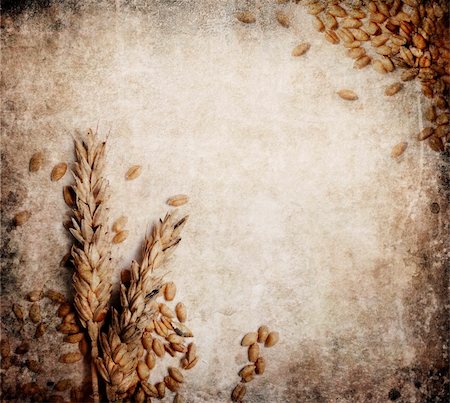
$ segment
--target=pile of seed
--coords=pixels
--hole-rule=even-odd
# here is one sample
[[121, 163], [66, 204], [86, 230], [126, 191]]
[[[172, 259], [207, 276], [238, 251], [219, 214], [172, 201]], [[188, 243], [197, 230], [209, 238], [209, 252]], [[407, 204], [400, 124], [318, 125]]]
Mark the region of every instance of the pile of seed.
[[258, 332], [251, 332], [246, 334], [241, 341], [241, 346], [248, 347], [248, 351], [247, 352], [249, 363], [244, 366], [238, 373], [241, 378], [241, 382], [236, 385], [231, 394], [232, 401], [237, 402], [241, 402], [246, 394], [246, 388], [245, 383], [252, 381], [255, 377], [255, 375], [261, 375], [265, 372], [266, 364], [264, 357], [262, 357], [259, 344], [263, 344], [267, 348], [274, 346], [279, 341], [279, 333], [274, 331], [269, 331], [268, 327], [264, 325], [259, 327]]
[[[158, 313], [146, 327], [142, 337], [143, 359], [138, 363], [137, 372], [140, 380], [139, 385], [134, 393], [134, 401], [143, 402], [150, 398], [163, 399], [166, 395], [166, 389], [176, 394], [173, 402], [181, 403], [183, 399], [179, 392], [185, 380], [181, 370], [173, 366], [167, 367], [167, 375], [160, 381], [153, 384], [148, 382], [151, 372], [157, 366], [157, 360], [163, 361], [166, 353], [172, 357], [181, 356], [179, 365], [181, 369], [188, 370], [194, 367], [199, 360], [195, 343], [186, 344], [186, 339], [193, 337], [193, 333], [185, 324], [187, 317], [187, 311], [185, 306], [182, 302], [174, 303], [176, 292], [176, 284], [168, 281], [163, 287], [162, 292], [165, 302], [158, 302]], [[122, 280], [127, 282], [128, 274], [124, 270]], [[166, 302], [170, 302], [176, 306], [172, 310]]]
[[[384, 74], [394, 71], [397, 67], [404, 69], [400, 79], [405, 82], [415, 79], [420, 81], [423, 95], [431, 100], [431, 106], [425, 113], [425, 117], [431, 124], [416, 135], [419, 141], [427, 140], [429, 147], [435, 151], [443, 151], [449, 140], [449, 114], [448, 95], [450, 87], [450, 61], [448, 3], [443, 1], [434, 1], [426, 4], [417, 0], [390, 0], [386, 1], [371, 1], [365, 8], [333, 2], [309, 1], [307, 12], [313, 16], [313, 24], [316, 30], [323, 33], [326, 40], [335, 45], [341, 43], [348, 49], [347, 55], [354, 60], [354, 68], [360, 69], [370, 65], [378, 72]], [[403, 83], [394, 83], [385, 89], [385, 96], [393, 96], [403, 88]], [[408, 143], [402, 142], [392, 149], [392, 157], [396, 158], [402, 154]]]
[[[19, 324], [22, 329], [27, 319], [36, 325], [34, 333], [34, 340], [39, 339], [48, 331], [48, 326], [43, 320], [40, 302], [45, 297], [51, 301], [60, 304], [55, 314], [62, 319], [56, 329], [65, 335], [63, 341], [67, 343], [77, 343], [80, 350], [64, 354], [59, 357], [59, 362], [69, 364], [80, 361], [88, 351], [87, 341], [77, 322], [75, 312], [62, 293], [49, 289], [45, 293], [41, 290], [33, 290], [26, 295], [27, 307], [19, 303], [14, 303], [11, 309]], [[19, 397], [30, 398], [34, 401], [65, 402], [64, 397], [56, 392], [64, 392], [70, 389], [70, 393], [72, 401], [84, 401], [89, 395], [90, 382], [88, 380], [78, 387], [73, 385], [72, 380], [62, 379], [57, 382], [48, 381], [47, 386], [41, 386], [34, 382], [30, 382], [23, 384], [17, 384], [15, 389], [9, 389], [3, 390], [3, 398], [8, 399], [15, 399]], [[21, 367], [26, 366], [31, 373], [39, 374], [44, 371], [39, 359], [22, 359], [30, 350], [33, 340], [23, 340], [13, 349], [7, 335], [3, 333], [0, 343], [1, 369], [7, 371], [12, 366]]]
[[[448, 99], [450, 87], [450, 50], [449, 11], [448, 2], [443, 0], [424, 2], [417, 0], [385, 0], [367, 2], [367, 7], [358, 2], [310, 0], [306, 2], [307, 12], [313, 16], [313, 25], [316, 30], [323, 33], [326, 40], [334, 45], [342, 43], [347, 50], [347, 56], [354, 60], [353, 67], [358, 70], [371, 65], [377, 72], [384, 74], [392, 72], [397, 68], [405, 69], [401, 75], [402, 82], [393, 83], [385, 88], [385, 96], [393, 96], [403, 89], [405, 82], [416, 80], [420, 82], [423, 95], [430, 99], [430, 106], [423, 115], [429, 123], [415, 138], [420, 141], [426, 140], [430, 148], [437, 152], [444, 151], [450, 140], [449, 121], [450, 116]], [[236, 14], [237, 20], [245, 24], [254, 24], [257, 19], [251, 11], [243, 11]], [[278, 9], [274, 16], [279, 25], [287, 29], [291, 26], [289, 15]], [[398, 158], [407, 149], [407, 142], [402, 142], [393, 147], [391, 154], [392, 158]], [[292, 56], [301, 56], [309, 50], [309, 43], [302, 43], [293, 49]], [[346, 100], [357, 100], [352, 95], [338, 94]], [[280, 5], [288, 1], [281, 0]]]

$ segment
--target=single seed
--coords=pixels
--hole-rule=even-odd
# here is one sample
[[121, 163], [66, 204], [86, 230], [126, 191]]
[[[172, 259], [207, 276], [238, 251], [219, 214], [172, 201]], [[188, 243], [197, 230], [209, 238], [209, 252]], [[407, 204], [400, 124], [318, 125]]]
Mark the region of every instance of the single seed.
[[170, 282], [166, 284], [164, 288], [164, 296], [167, 301], [171, 301], [175, 298], [176, 292], [176, 287], [174, 283], [172, 282]]
[[35, 302], [35, 303], [32, 304], [29, 310], [29, 316], [30, 320], [34, 323], [39, 323], [41, 320], [41, 315], [40, 308], [39, 304]]
[[76, 198], [75, 192], [71, 186], [64, 186], [63, 191], [63, 197], [65, 202], [67, 206], [71, 208], [74, 207]]
[[249, 361], [254, 362], [258, 359], [260, 352], [259, 344], [255, 343], [248, 348], [248, 357]]
[[192, 362], [188, 363], [188, 365], [184, 368], [187, 370], [188, 370], [194, 367], [197, 363], [199, 359], [198, 355], [197, 357], [192, 360]]
[[314, 16], [313, 21], [313, 25], [315, 29], [319, 32], [323, 32], [325, 28], [323, 23], [318, 16]]
[[63, 338], [63, 341], [67, 343], [79, 343], [84, 337], [84, 333], [80, 332], [80, 333], [69, 334]]
[[148, 350], [152, 348], [153, 339], [150, 332], [145, 331], [142, 336], [142, 344], [144, 348], [144, 349]]
[[347, 16], [347, 14], [345, 10], [340, 6], [335, 4], [331, 4], [329, 7], [328, 12], [332, 15], [336, 17], [342, 18]]
[[17, 354], [21, 355], [25, 354], [29, 351], [30, 347], [29, 343], [27, 342], [23, 342], [18, 346], [16, 347], [15, 352]]
[[65, 174], [67, 170], [67, 164], [63, 162], [61, 162], [54, 166], [51, 173], [51, 180], [53, 181], [57, 181], [61, 179]]
[[361, 57], [356, 60], [355, 61], [353, 67], [356, 69], [360, 69], [365, 67], [370, 64], [371, 60], [371, 58], [370, 57], [366, 55]]
[[164, 382], [166, 386], [169, 390], [173, 392], [177, 392], [181, 386], [179, 382], [178, 382], [170, 376], [165, 376], [164, 378]]
[[122, 215], [115, 221], [112, 227], [112, 230], [117, 233], [123, 231], [128, 221], [128, 219], [126, 216]]
[[372, 46], [377, 47], [384, 45], [389, 39], [389, 36], [386, 34], [382, 34], [373, 38], [371, 41]]
[[168, 370], [169, 375], [175, 380], [180, 383], [183, 383], [184, 381], [184, 377], [180, 371], [177, 368], [173, 367], [169, 367]]
[[419, 141], [422, 141], [430, 137], [434, 134], [434, 131], [432, 127], [426, 127], [419, 133], [418, 138]]
[[147, 396], [157, 398], [158, 396], [158, 392], [157, 388], [153, 385], [145, 381], [141, 381], [141, 385], [144, 391]]
[[17, 320], [22, 321], [24, 320], [24, 313], [22, 308], [18, 303], [17, 305], [16, 303], [12, 305], [12, 310], [15, 315], [17, 319]]
[[63, 319], [63, 323], [76, 324], [76, 316], [75, 312], [69, 312]]
[[247, 11], [243, 11], [236, 14], [236, 18], [241, 22], [246, 24], [250, 24], [255, 23], [256, 19], [252, 12]]
[[39, 373], [42, 371], [42, 367], [40, 363], [36, 360], [27, 360], [26, 363], [27, 368], [31, 371], [35, 373]]
[[176, 355], [176, 351], [173, 349], [172, 348], [170, 344], [164, 344], [165, 351], [171, 355], [173, 357], [177, 356]]
[[140, 176], [142, 169], [143, 168], [139, 165], [132, 165], [128, 170], [126, 174], [126, 179], [129, 180], [133, 180]]
[[42, 290], [35, 290], [28, 293], [27, 296], [28, 301], [33, 302], [35, 302], [41, 300], [43, 295]]
[[357, 100], [358, 98], [357, 94], [353, 91], [348, 89], [342, 89], [344, 90], [339, 90], [337, 93], [341, 98], [345, 100], [352, 101]]
[[182, 344], [184, 340], [183, 341], [183, 337], [176, 335], [178, 334], [172, 333], [167, 338], [167, 340], [171, 343]]
[[44, 335], [47, 328], [47, 326], [45, 323], [41, 322], [41, 323], [37, 325], [34, 336], [34, 338], [38, 339]]
[[352, 48], [347, 51], [347, 55], [352, 58], [354, 59], [358, 59], [365, 55], [365, 49], [361, 47], [356, 47], [358, 48]]
[[233, 390], [231, 397], [232, 401], [235, 402], [242, 402], [243, 399], [246, 393], [246, 388], [244, 384], [239, 382]]
[[336, 45], [337, 44], [341, 41], [335, 31], [330, 30], [326, 30], [324, 35], [325, 39], [332, 44]]
[[254, 364], [250, 364], [245, 366], [239, 371], [239, 376], [243, 378], [246, 378], [251, 375], [254, 374], [255, 370], [255, 366]]
[[113, 243], [116, 244], [122, 243], [128, 237], [129, 231], [125, 230], [123, 230], [115, 235], [112, 240]]
[[281, 11], [277, 11], [276, 16], [276, 18], [279, 24], [285, 28], [289, 28], [290, 24], [290, 20], [288, 16], [285, 13]]
[[326, 28], [330, 30], [335, 30], [338, 26], [338, 24], [336, 18], [332, 15], [328, 13], [326, 13], [322, 16], [322, 20]]
[[266, 340], [269, 333], [269, 330], [267, 326], [265, 325], [263, 325], [259, 327], [258, 332], [258, 336], [257, 341], [260, 343], [264, 343]]
[[183, 353], [187, 352], [187, 347], [183, 344], [175, 343], [171, 343], [171, 348], [176, 351], [179, 352]]
[[152, 351], [148, 351], [146, 356], [145, 359], [146, 364], [150, 370], [154, 368], [156, 364], [156, 359], [155, 355]]
[[174, 396], [173, 403], [184, 403], [185, 400], [184, 400], [183, 396], [178, 393]]
[[256, 374], [261, 375], [264, 373], [266, 365], [265, 363], [265, 359], [262, 357], [260, 357], [256, 360], [255, 365], [255, 370]]
[[69, 323], [61, 323], [61, 324], [57, 326], [57, 330], [61, 333], [66, 334], [75, 334], [80, 332], [80, 328], [77, 324]]
[[160, 313], [168, 318], [172, 318], [175, 316], [174, 314], [166, 304], [162, 303], [159, 304], [159, 309]]
[[265, 347], [271, 347], [275, 345], [279, 340], [279, 333], [277, 332], [271, 331], [273, 332], [270, 332], [265, 342]]
[[436, 152], [440, 152], [444, 151], [444, 146], [440, 138], [435, 136], [431, 136], [428, 140], [428, 144], [431, 149]]
[[360, 29], [350, 29], [350, 31], [353, 35], [356, 40], [361, 41], [368, 41], [370, 38], [368, 34], [364, 31]]
[[182, 302], [178, 302], [175, 308], [176, 315], [178, 320], [183, 323], [184, 322], [186, 321], [187, 317], [187, 311], [185, 306]]
[[0, 341], [0, 354], [2, 359], [4, 359], [10, 356], [11, 348], [9, 341], [9, 340], [4, 333], [1, 338]]
[[37, 152], [31, 156], [29, 163], [29, 171], [32, 172], [36, 172], [40, 170], [43, 164], [44, 159], [44, 155], [43, 152]]
[[166, 386], [164, 382], [160, 382], [155, 385], [155, 386], [158, 392], [158, 397], [161, 399], [165, 397], [165, 392]]
[[57, 312], [58, 317], [62, 318], [69, 314], [71, 310], [71, 306], [69, 303], [65, 302], [61, 304], [60, 305]]
[[145, 331], [149, 332], [153, 332], [155, 330], [154, 321], [152, 320], [151, 319], [147, 325], [146, 324]]
[[347, 11], [348, 15], [354, 18], [362, 19], [366, 17], [366, 13], [363, 11], [357, 8], [352, 8]]
[[174, 207], [178, 207], [183, 205], [187, 203], [189, 199], [187, 195], [181, 194], [171, 197], [167, 200], [167, 204]]
[[401, 80], [404, 81], [410, 81], [414, 79], [417, 75], [419, 71], [417, 68], [410, 68], [412, 69], [405, 70], [401, 75]]
[[154, 338], [152, 346], [153, 350], [158, 357], [162, 358], [164, 355], [165, 351], [163, 343], [159, 340]]
[[186, 360], [188, 359], [184, 357], [180, 360], [180, 364], [181, 368], [186, 369], [186, 368], [189, 364], [188, 360]]
[[186, 357], [189, 363], [193, 361], [194, 360], [196, 356], [197, 350], [195, 343], [190, 343], [188, 346]]
[[358, 28], [362, 26], [362, 22], [358, 19], [354, 18], [349, 17], [351, 18], [345, 18], [341, 23], [341, 27], [346, 28]]
[[304, 55], [310, 48], [311, 45], [310, 44], [305, 42], [298, 45], [292, 50], [292, 56], [297, 57]]
[[59, 362], [68, 364], [75, 363], [81, 360], [83, 356], [78, 352], [70, 352], [60, 356], [59, 361]]
[[176, 322], [172, 322], [172, 327], [176, 334], [183, 337], [193, 337], [193, 333], [192, 332], [188, 327], [181, 323]]
[[378, 73], [385, 74], [386, 72], [386, 70], [383, 65], [381, 61], [380, 60], [376, 60], [373, 62], [373, 66], [374, 70], [378, 72]]
[[31, 215], [31, 213], [27, 210], [23, 210], [25, 211], [18, 212], [14, 217], [14, 223], [16, 226], [20, 226], [26, 223], [30, 217]]
[[242, 346], [249, 346], [253, 344], [257, 341], [258, 334], [255, 332], [252, 332], [248, 333], [242, 338], [241, 343]]
[[143, 381], [147, 380], [149, 378], [150, 374], [150, 370], [146, 364], [142, 361], [139, 361], [137, 367], [137, 371], [139, 378]]
[[389, 57], [387, 57], [383, 56], [380, 60], [380, 61], [384, 68], [386, 72], [390, 72], [394, 71], [395, 67], [393, 63]]
[[401, 142], [397, 144], [392, 148], [391, 155], [392, 158], [395, 159], [399, 157], [403, 154], [407, 147], [408, 143], [406, 142]]
[[84, 338], [82, 338], [79, 342], [78, 346], [80, 353], [84, 356], [88, 353], [89, 349], [89, 347], [86, 339]]
[[46, 296], [51, 300], [54, 302], [62, 303], [66, 302], [66, 300], [65, 296], [61, 293], [54, 290], [49, 290], [46, 292]]
[[68, 390], [72, 385], [72, 380], [70, 379], [61, 379], [55, 384], [54, 388], [55, 390], [60, 392]]
[[385, 90], [384, 94], [387, 96], [392, 96], [396, 94], [403, 88], [403, 84], [399, 82], [395, 83], [394, 83], [385, 88]]
[[308, 10], [307, 13], [312, 15], [316, 15], [320, 13], [325, 9], [325, 5], [324, 5], [320, 3], [313, 3], [308, 6]]
[[170, 320], [169, 318], [165, 316], [161, 316], [160, 319], [161, 321], [168, 330], [170, 331], [174, 330]]

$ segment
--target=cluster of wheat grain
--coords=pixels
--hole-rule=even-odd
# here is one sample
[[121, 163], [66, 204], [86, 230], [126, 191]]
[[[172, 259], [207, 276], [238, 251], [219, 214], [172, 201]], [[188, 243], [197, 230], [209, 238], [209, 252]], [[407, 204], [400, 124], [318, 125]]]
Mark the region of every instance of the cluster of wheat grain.
[[[91, 343], [91, 364], [93, 397], [95, 402], [99, 401], [98, 371], [106, 384], [107, 399], [111, 401], [119, 400], [125, 396], [128, 390], [137, 384], [138, 380], [136, 370], [142, 351], [141, 338], [145, 327], [158, 308], [155, 299], [162, 287], [163, 271], [157, 271], [179, 242], [182, 229], [187, 220], [187, 216], [176, 222], [169, 213], [154, 226], [150, 235], [145, 239], [141, 263], [132, 262], [130, 271], [131, 277], [129, 283], [122, 281], [120, 291], [121, 310], [111, 309], [111, 322], [106, 332], [99, 332], [107, 316], [111, 292], [111, 241], [108, 231], [108, 219], [105, 204], [108, 199], [108, 185], [103, 176], [103, 170], [105, 155], [105, 142], [100, 142], [90, 129], [84, 142], [75, 140], [76, 161], [73, 173], [75, 179], [72, 227], [70, 231], [77, 241], [71, 252], [75, 269], [73, 277], [74, 303], [80, 322], [87, 330]], [[101, 354], [99, 354], [98, 343], [100, 339]]]
[[105, 142], [100, 142], [90, 129], [86, 137], [86, 141], [82, 142], [75, 140], [76, 161], [74, 167], [73, 173], [75, 181], [73, 188], [75, 196], [74, 216], [72, 220], [73, 226], [70, 231], [78, 243], [72, 247], [72, 256], [75, 267], [75, 271], [73, 276], [74, 302], [81, 324], [87, 329], [91, 343], [92, 369], [92, 385], [94, 402], [99, 400], [97, 372], [94, 362], [98, 355], [98, 340], [101, 327], [107, 315], [112, 285], [110, 272], [111, 264], [111, 244], [108, 238], [108, 226], [107, 211], [105, 204], [108, 198], [108, 184], [103, 175], [103, 171], [105, 156]]
[[155, 272], [162, 265], [164, 261], [180, 241], [180, 233], [188, 217], [174, 223], [172, 216], [168, 214], [154, 226], [151, 234], [144, 243], [143, 254], [141, 265], [133, 261], [130, 269], [131, 275], [130, 284], [121, 283], [121, 304], [122, 310], [120, 314], [113, 309], [113, 321], [107, 333], [102, 334], [101, 341], [104, 357], [96, 361], [102, 376], [107, 385], [107, 395], [109, 400], [117, 400], [124, 396], [128, 390], [137, 384], [138, 380], [136, 370], [139, 359], [144, 351], [141, 342], [142, 335], [153, 314], [158, 311], [158, 306], [155, 302], [155, 298], [160, 292], [162, 284], [162, 273]]

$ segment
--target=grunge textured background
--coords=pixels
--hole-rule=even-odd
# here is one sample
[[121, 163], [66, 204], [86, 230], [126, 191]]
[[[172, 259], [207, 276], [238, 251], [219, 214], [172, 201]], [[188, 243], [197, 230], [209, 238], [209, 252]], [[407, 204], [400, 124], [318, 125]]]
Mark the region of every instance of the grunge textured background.
[[[406, 83], [405, 89], [391, 99], [384, 96], [384, 87], [398, 79], [398, 72], [382, 77], [371, 69], [353, 70], [343, 48], [330, 45], [312, 29], [310, 18], [301, 7], [267, 2], [190, 1], [116, 1], [54, 2], [5, 10], [2, 20], [2, 331], [16, 343], [31, 336], [32, 327], [18, 328], [9, 307], [34, 288], [54, 288], [70, 295], [70, 270], [58, 266], [71, 241], [62, 225], [69, 213], [62, 198], [62, 185], [71, 183], [70, 174], [57, 183], [49, 181], [50, 170], [59, 161], [74, 161], [72, 138], [92, 127], [108, 138], [107, 176], [111, 186], [110, 217], [129, 216], [130, 237], [113, 251], [116, 264], [115, 279], [138, 253], [145, 231], [168, 210], [164, 200], [176, 193], [187, 193], [191, 200], [181, 211], [191, 215], [182, 242], [168, 266], [179, 297], [186, 305], [202, 361], [189, 373], [182, 393], [189, 402], [226, 402], [238, 379], [237, 372], [246, 361], [246, 350], [238, 345], [243, 334], [265, 324], [281, 333], [280, 344], [263, 352], [267, 360], [267, 373], [248, 384], [248, 402], [445, 401], [448, 388], [446, 320], [448, 269], [448, 160], [414, 139], [423, 126], [422, 113], [427, 104], [415, 82]], [[29, 356], [40, 360], [46, 370], [37, 376], [20, 364], [2, 372], [3, 388], [32, 381], [49, 386], [67, 374], [80, 384], [84, 377], [83, 364], [70, 366], [56, 362], [61, 351], [70, 350], [53, 328], [37, 343], [33, 342]], [[28, 172], [29, 157], [42, 149], [47, 160], [43, 170], [33, 175]], [[249, 26], [238, 23], [233, 13], [244, 8], [256, 12], [257, 23]], [[274, 13], [281, 7], [293, 18], [292, 28], [286, 29], [275, 22]], [[131, 164], [143, 164], [143, 174], [136, 181], [126, 182], [123, 175]], [[32, 210], [31, 218], [22, 228], [11, 225], [15, 213], [22, 209]], [[303, 58], [294, 59], [289, 53], [300, 41], [310, 41], [311, 49]], [[390, 149], [401, 140], [410, 143], [404, 155], [397, 161], [390, 159]], [[335, 94], [341, 88], [352, 88], [360, 100], [346, 103]], [[54, 305], [41, 305], [50, 324], [57, 322]]]

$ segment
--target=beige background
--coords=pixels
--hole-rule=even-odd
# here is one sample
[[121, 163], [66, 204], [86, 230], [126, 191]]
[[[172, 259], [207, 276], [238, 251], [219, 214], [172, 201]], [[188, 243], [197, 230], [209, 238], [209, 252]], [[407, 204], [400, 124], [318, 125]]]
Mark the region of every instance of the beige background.
[[[248, 402], [320, 402], [386, 401], [392, 387], [400, 391], [403, 401], [418, 402], [440, 390], [444, 378], [432, 378], [446, 363], [442, 308], [446, 297], [444, 272], [446, 207], [441, 191], [441, 157], [413, 138], [422, 127], [421, 112], [426, 105], [413, 81], [393, 99], [383, 96], [384, 87], [398, 79], [398, 72], [382, 77], [370, 69], [355, 71], [343, 48], [330, 45], [311, 26], [310, 18], [300, 6], [258, 2], [247, 6], [257, 14], [258, 22], [248, 27], [236, 21], [233, 14], [245, 4], [207, 1], [194, 3], [164, 2], [151, 4], [90, 3], [76, 10], [61, 5], [5, 20], [3, 42], [3, 260], [2, 331], [18, 338], [19, 332], [9, 312], [9, 305], [35, 287], [53, 287], [69, 293], [69, 271], [57, 265], [71, 242], [61, 224], [68, 213], [61, 196], [62, 185], [72, 183], [69, 174], [57, 184], [49, 181], [50, 168], [59, 161], [73, 161], [72, 137], [97, 125], [100, 136], [109, 133], [107, 175], [111, 186], [110, 218], [128, 215], [129, 239], [114, 249], [117, 276], [139, 252], [140, 243], [151, 223], [167, 211], [165, 200], [173, 194], [187, 193], [191, 202], [180, 211], [191, 215], [182, 242], [168, 268], [179, 289], [177, 298], [186, 303], [202, 361], [188, 374], [183, 393], [190, 402], [226, 402], [246, 360], [246, 350], [238, 345], [243, 334], [265, 324], [280, 332], [281, 342], [272, 349], [262, 351], [268, 362], [266, 373], [248, 385]], [[80, 367], [55, 364], [59, 351], [70, 349], [53, 329], [30, 353], [40, 358], [48, 370], [36, 379], [42, 382], [67, 374], [81, 381]], [[27, 171], [30, 155], [45, 149], [47, 161], [44, 171], [31, 175]], [[34, 215], [25, 226], [15, 229], [9, 225], [15, 211], [30, 208]], [[7, 383], [34, 379], [26, 369], [10, 369], [4, 376]], [[292, 28], [286, 30], [277, 24], [273, 13], [282, 7], [292, 17]], [[391, 147], [402, 140], [410, 142], [406, 152], [397, 162], [390, 158]], [[303, 58], [291, 58], [291, 49], [301, 41], [310, 41], [311, 49]], [[339, 99], [335, 91], [349, 87], [358, 93], [360, 100], [350, 103]], [[131, 164], [143, 164], [142, 177], [126, 183], [124, 174]], [[430, 212], [431, 202], [440, 203], [440, 214]], [[53, 323], [54, 307], [42, 304]]]

